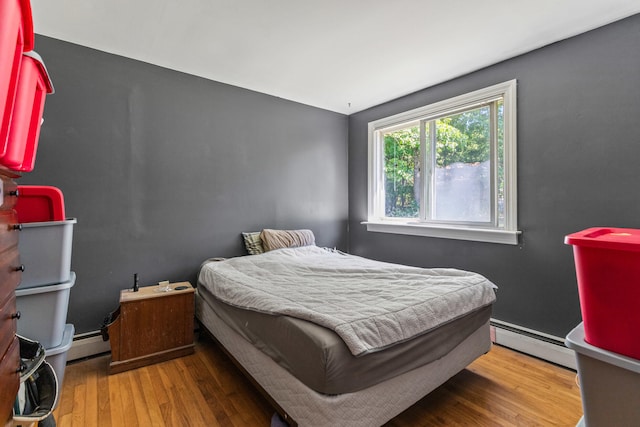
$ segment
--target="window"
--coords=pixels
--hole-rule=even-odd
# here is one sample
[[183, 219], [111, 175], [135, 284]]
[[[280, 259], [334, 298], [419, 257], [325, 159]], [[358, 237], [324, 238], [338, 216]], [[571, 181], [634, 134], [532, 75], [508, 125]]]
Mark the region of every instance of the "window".
[[516, 81], [512, 80], [480, 90], [369, 123], [369, 214], [366, 222], [368, 231], [386, 232], [513, 244], [518, 244], [516, 186]]

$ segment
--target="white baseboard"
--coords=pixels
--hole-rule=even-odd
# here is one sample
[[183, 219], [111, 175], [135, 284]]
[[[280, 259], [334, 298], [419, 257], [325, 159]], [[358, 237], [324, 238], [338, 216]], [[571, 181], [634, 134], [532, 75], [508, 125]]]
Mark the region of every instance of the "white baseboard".
[[[564, 339], [491, 318], [491, 339], [495, 343], [571, 369], [577, 370], [574, 351], [564, 347]], [[111, 343], [103, 341], [99, 331], [94, 331], [76, 335], [67, 355], [67, 362], [109, 352]]]
[[109, 341], [103, 341], [100, 331], [93, 331], [91, 332], [75, 335], [72, 344], [67, 353], [67, 361], [71, 361], [93, 356], [104, 353], [110, 352], [110, 345]]
[[564, 339], [559, 337], [554, 336], [495, 319], [491, 319], [492, 339], [495, 343], [521, 352], [574, 370], [577, 370], [576, 360], [574, 351], [564, 346]]

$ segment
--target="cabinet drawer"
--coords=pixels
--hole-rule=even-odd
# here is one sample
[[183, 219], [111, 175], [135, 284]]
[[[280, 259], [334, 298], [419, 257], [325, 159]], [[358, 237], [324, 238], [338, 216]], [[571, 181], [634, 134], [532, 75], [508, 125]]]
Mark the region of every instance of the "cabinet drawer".
[[15, 337], [7, 352], [0, 361], [0, 390], [0, 420], [12, 419], [13, 406], [17, 392], [19, 387], [20, 379], [18, 371], [19, 365], [19, 342], [17, 337]]
[[7, 211], [5, 210], [0, 210], [0, 253], [7, 249], [18, 244], [19, 234], [19, 225], [17, 221], [17, 214], [12, 210]]
[[14, 337], [17, 328], [16, 307], [16, 302], [15, 295], [12, 293], [0, 309], [0, 354], [4, 354]]
[[0, 303], [5, 300], [7, 295], [13, 293], [20, 282], [22, 275], [20, 268], [21, 264], [20, 263], [18, 247], [14, 246], [0, 255]]
[[0, 209], [11, 210], [15, 206], [17, 199], [18, 195], [17, 190], [17, 184], [13, 179], [0, 175], [1, 186], [0, 187], [1, 192], [0, 197], [1, 204]]

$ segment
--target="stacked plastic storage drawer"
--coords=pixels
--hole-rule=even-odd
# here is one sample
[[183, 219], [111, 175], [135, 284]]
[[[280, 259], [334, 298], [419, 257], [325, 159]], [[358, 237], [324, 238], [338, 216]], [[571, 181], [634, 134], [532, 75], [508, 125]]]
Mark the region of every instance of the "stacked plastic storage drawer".
[[640, 300], [640, 230], [624, 228], [590, 228], [567, 236], [564, 241], [573, 247], [581, 310], [583, 322], [568, 334], [565, 342], [567, 346], [575, 351], [576, 355], [584, 416], [580, 424], [588, 427], [638, 425], [640, 418], [640, 312], [637, 305]]
[[67, 352], [71, 345], [74, 333], [74, 326], [66, 323], [70, 292], [75, 283], [75, 273], [70, 270], [72, 249], [73, 229], [76, 219], [65, 219], [64, 199], [62, 193], [58, 188], [49, 186], [18, 186], [18, 197], [15, 207], [21, 228], [19, 243], [21, 261], [24, 266], [21, 282], [16, 291], [16, 304], [21, 313], [21, 320], [18, 324], [18, 334], [39, 342], [45, 347], [46, 359], [54, 368], [61, 385], [63, 380]]

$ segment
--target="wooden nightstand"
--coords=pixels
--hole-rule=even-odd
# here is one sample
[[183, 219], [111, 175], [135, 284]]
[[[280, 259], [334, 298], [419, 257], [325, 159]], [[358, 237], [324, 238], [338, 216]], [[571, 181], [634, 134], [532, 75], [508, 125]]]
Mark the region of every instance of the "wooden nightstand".
[[116, 373], [194, 353], [194, 289], [189, 282], [169, 283], [170, 292], [158, 292], [158, 286], [141, 287], [138, 292], [123, 290], [120, 295], [120, 305], [115, 314], [116, 318], [108, 327], [109, 338], [111, 346], [111, 360], [109, 374]]

